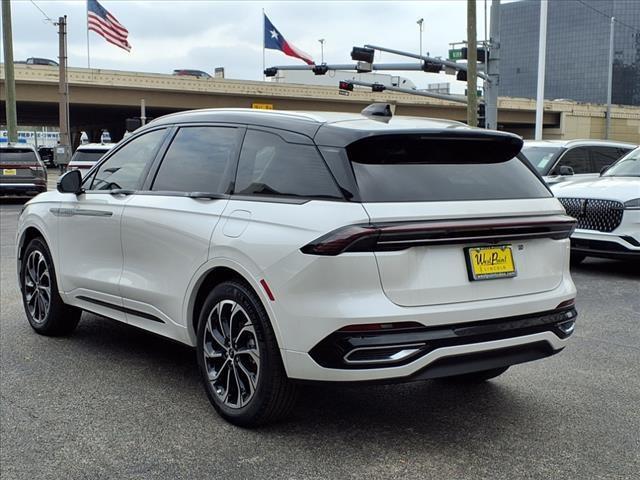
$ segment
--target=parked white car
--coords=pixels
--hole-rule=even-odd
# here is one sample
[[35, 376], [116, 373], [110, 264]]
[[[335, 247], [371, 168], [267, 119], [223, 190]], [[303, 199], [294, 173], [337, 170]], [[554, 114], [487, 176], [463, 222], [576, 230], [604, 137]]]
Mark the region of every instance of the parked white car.
[[68, 165], [68, 170], [78, 169], [83, 177], [90, 169], [94, 167], [99, 160], [117, 144], [114, 143], [88, 143], [78, 146]]
[[543, 140], [539, 141], [525, 140], [522, 153], [534, 166], [543, 177], [548, 186], [567, 181], [582, 181], [597, 178], [602, 170], [608, 167], [638, 146], [630, 143], [605, 140], [596, 140], [581, 139], [577, 140]]
[[640, 147], [630, 153], [604, 172], [599, 178], [584, 182], [565, 182], [552, 186], [552, 191], [564, 206], [567, 213], [578, 220], [578, 226], [571, 238], [572, 263], [580, 263], [586, 256], [640, 260]]
[[392, 117], [388, 104], [363, 110], [364, 115], [246, 110], [205, 110], [179, 113], [156, 119], [120, 143], [83, 179], [74, 170], [61, 177], [57, 189], [28, 203], [19, 218], [16, 262], [26, 315], [35, 332], [47, 335], [71, 333], [85, 309], [196, 347], [200, 371], [209, 399], [221, 416], [238, 425], [258, 425], [284, 416], [295, 400], [296, 380], [341, 382], [404, 381], [448, 377], [463, 381], [481, 381], [500, 375], [512, 365], [553, 355], [566, 346], [576, 318], [575, 289], [569, 271], [569, 237], [576, 224], [527, 163], [516, 157], [523, 141], [513, 134], [470, 128], [453, 121]]

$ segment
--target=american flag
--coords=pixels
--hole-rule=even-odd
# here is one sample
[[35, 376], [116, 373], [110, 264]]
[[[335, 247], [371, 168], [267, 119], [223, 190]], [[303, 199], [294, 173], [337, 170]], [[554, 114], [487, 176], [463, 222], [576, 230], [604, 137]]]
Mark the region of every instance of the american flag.
[[131, 45], [127, 42], [128, 31], [118, 20], [95, 0], [87, 0], [87, 13], [88, 29], [94, 31], [103, 37], [107, 41], [127, 51], [131, 51]]

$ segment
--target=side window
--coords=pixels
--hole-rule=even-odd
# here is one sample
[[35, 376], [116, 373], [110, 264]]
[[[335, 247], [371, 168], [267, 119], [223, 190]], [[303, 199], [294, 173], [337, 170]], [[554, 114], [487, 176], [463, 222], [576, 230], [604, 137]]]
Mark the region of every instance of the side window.
[[559, 174], [559, 167], [564, 166], [568, 166], [572, 168], [575, 174], [594, 173], [590, 164], [589, 153], [589, 149], [585, 147], [578, 147], [571, 149], [564, 153], [554, 169], [554, 174]]
[[142, 135], [132, 140], [119, 150], [102, 164], [91, 181], [90, 190], [108, 190], [117, 189], [136, 190], [140, 188], [146, 167], [152, 162], [162, 142], [167, 129], [159, 129]]
[[315, 146], [309, 145], [291, 144], [286, 142], [279, 136], [271, 133], [250, 130], [246, 133], [239, 162], [236, 182], [235, 193], [249, 195], [277, 195], [307, 197], [322, 197], [343, 199], [342, 195]]
[[240, 129], [229, 127], [199, 126], [197, 127], [183, 127], [179, 130], [166, 153], [153, 183], [152, 190], [162, 191], [226, 193], [234, 172], [239, 140]]
[[621, 156], [620, 151], [621, 149], [614, 147], [591, 147], [591, 156], [594, 172], [600, 172], [603, 167], [613, 164]]

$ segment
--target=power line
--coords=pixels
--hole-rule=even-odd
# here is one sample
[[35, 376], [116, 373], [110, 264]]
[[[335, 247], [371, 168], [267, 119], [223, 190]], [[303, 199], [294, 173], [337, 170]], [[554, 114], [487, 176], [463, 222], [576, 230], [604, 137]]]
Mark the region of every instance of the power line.
[[[586, 3], [582, 0], [575, 0], [579, 3], [597, 13], [605, 17], [610, 20], [613, 17], [601, 11]], [[626, 27], [639, 33], [640, 33], [640, 29], [638, 29], [621, 21], [617, 18], [615, 20], [616, 24]]]
[[30, 1], [43, 15], [46, 21], [51, 22], [49, 23], [54, 24], [54, 21], [37, 5], [34, 0], [30, 0]]

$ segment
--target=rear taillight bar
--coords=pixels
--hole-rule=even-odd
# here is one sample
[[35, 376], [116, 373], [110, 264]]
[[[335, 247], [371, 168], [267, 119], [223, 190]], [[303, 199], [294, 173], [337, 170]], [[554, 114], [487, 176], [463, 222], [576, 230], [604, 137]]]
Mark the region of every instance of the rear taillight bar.
[[575, 219], [566, 215], [550, 215], [548, 216], [492, 218], [456, 220], [444, 220], [363, 225], [352, 225], [339, 228], [317, 239], [301, 248], [302, 252], [308, 254], [334, 256], [346, 252], [397, 251], [416, 246], [473, 243], [481, 242], [494, 243], [510, 240], [541, 238], [549, 238], [557, 240], [567, 238], [573, 233], [577, 223]]

